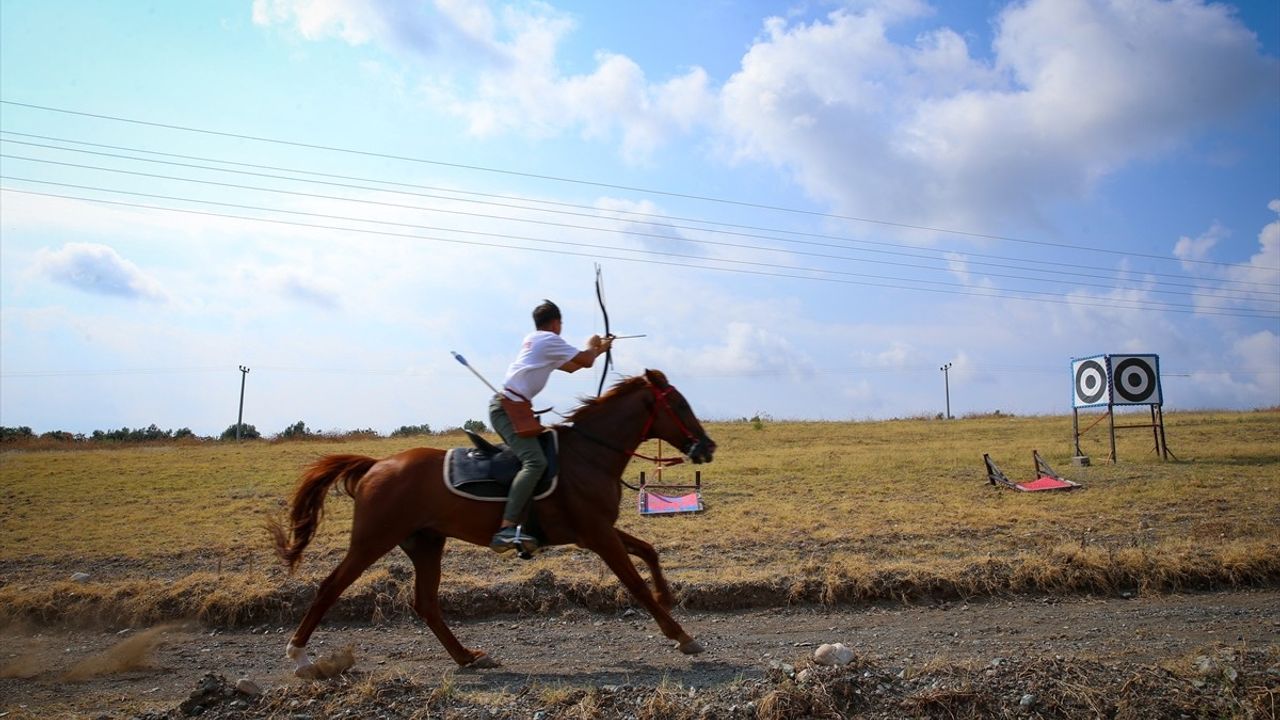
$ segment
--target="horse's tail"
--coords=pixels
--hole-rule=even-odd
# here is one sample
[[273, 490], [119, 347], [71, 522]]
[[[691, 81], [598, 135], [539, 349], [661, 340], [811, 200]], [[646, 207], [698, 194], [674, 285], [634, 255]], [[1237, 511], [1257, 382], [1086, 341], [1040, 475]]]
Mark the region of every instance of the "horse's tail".
[[341, 454], [325, 456], [307, 467], [296, 486], [291, 499], [288, 514], [289, 527], [287, 532], [278, 516], [268, 520], [268, 529], [273, 538], [277, 553], [291, 572], [299, 563], [303, 552], [311, 540], [323, 516], [325, 496], [330, 486], [339, 480], [343, 480], [345, 493], [353, 497], [356, 484], [378, 460], [360, 455]]

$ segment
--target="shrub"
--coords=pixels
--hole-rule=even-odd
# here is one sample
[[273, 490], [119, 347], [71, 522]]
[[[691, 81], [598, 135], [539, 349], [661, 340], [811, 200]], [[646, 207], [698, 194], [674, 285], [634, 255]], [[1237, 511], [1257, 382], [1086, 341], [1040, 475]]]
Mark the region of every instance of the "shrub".
[[96, 442], [140, 442], [172, 439], [172, 432], [168, 430], [161, 430], [156, 424], [152, 424], [146, 428], [132, 429], [125, 427], [116, 430], [105, 431], [99, 430], [94, 430], [89, 439]]
[[57, 430], [59, 431], [51, 431], [40, 434], [40, 438], [44, 440], [51, 440], [59, 442], [73, 442], [78, 438], [70, 432]]
[[396, 438], [401, 437], [406, 437], [431, 434], [431, 429], [429, 425], [425, 423], [420, 425], [408, 425], [399, 427], [390, 434], [390, 437]]
[[[242, 439], [259, 439], [261, 435], [252, 424], [240, 423], [240, 433]], [[232, 424], [220, 435], [220, 440], [235, 440], [237, 424]]]
[[487, 431], [487, 426], [483, 421], [471, 419], [463, 423], [462, 429], [477, 433], [483, 433]]
[[[314, 434], [308, 429], [303, 421], [299, 420], [294, 424], [287, 427], [277, 436], [281, 439], [303, 439]], [[233, 437], [234, 435], [234, 425], [233, 427]]]
[[35, 439], [35, 435], [31, 428], [27, 426], [10, 427], [6, 426], [0, 426], [0, 442], [6, 442]]

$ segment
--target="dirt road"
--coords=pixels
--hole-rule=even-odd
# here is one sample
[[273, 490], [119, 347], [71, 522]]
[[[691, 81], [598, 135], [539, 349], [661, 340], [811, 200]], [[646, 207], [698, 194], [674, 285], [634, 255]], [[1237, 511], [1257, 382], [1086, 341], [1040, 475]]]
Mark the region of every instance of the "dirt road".
[[[643, 610], [601, 615], [575, 609], [552, 616], [503, 616], [452, 623], [463, 643], [487, 650], [504, 664], [497, 669], [459, 672], [422, 623], [407, 621], [321, 627], [310, 645], [314, 652], [354, 645], [357, 669], [372, 676], [397, 674], [425, 687], [448, 685], [462, 691], [517, 693], [532, 687], [651, 687], [673, 682], [693, 692], [776, 673], [779, 662], [799, 666], [823, 643], [843, 642], [884, 675], [940, 664], [982, 667], [998, 674], [1002, 664], [1057, 659], [1141, 664], [1188, 663], [1218, 645], [1265, 650], [1274, 664], [1280, 639], [1280, 588], [1250, 591], [1125, 598], [1023, 598], [925, 606], [800, 607], [716, 613], [677, 610], [676, 618], [708, 648], [705, 654], [689, 658], [675, 651]], [[189, 627], [156, 634], [154, 648], [134, 647], [122, 670], [71, 682], [65, 676], [80, 661], [113, 657], [109, 649], [145, 630], [139, 627], [92, 630], [7, 629], [0, 637], [0, 717], [130, 717], [148, 710], [173, 712], [206, 673], [251, 678], [265, 689], [306, 687], [292, 676], [282, 652], [292, 627], [262, 627], [228, 630]], [[1280, 681], [1280, 669], [1270, 668], [1269, 680], [1272, 691]]]

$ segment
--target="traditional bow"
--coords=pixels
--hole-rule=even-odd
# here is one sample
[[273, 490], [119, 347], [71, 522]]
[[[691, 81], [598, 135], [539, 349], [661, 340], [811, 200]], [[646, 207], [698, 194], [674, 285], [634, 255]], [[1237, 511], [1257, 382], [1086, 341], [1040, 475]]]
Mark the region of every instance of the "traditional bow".
[[[595, 290], [599, 306], [603, 317], [605, 338], [611, 337], [610, 322], [604, 297], [601, 266], [597, 263], [595, 267], [596, 276], [595, 281]], [[609, 369], [612, 364], [612, 350], [610, 345], [605, 354], [605, 360], [602, 367], [597, 393], [597, 397], [601, 396]]]

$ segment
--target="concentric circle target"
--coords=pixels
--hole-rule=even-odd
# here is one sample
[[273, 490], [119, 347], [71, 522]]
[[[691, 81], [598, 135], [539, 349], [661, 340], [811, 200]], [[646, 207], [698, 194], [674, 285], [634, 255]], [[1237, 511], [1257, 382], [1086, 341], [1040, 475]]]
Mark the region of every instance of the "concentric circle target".
[[1115, 391], [1128, 402], [1135, 403], [1142, 403], [1151, 399], [1157, 386], [1157, 381], [1155, 371], [1151, 364], [1144, 358], [1129, 358], [1119, 363], [1114, 370]]
[[1105, 396], [1107, 388], [1106, 371], [1102, 363], [1096, 360], [1087, 360], [1080, 363], [1075, 374], [1075, 393], [1081, 404], [1088, 405], [1097, 403]]

